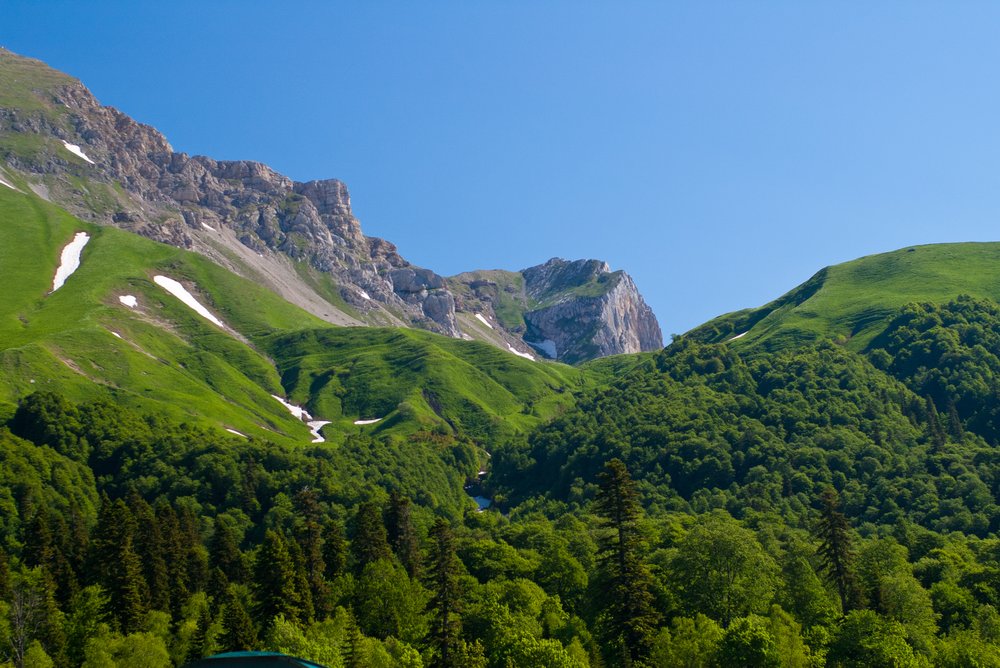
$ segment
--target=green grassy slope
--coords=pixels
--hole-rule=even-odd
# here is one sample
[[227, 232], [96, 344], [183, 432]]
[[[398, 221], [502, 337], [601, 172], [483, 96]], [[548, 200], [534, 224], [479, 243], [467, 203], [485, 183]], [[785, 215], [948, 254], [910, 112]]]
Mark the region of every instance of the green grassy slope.
[[[277, 357], [282, 379], [292, 399], [307, 404], [311, 411], [349, 431], [358, 429], [400, 432], [434, 428], [453, 429], [485, 441], [532, 427], [570, 403], [571, 391], [588, 382], [586, 373], [565, 365], [531, 362], [482, 343], [455, 340], [416, 330], [380, 328], [325, 328], [272, 336], [267, 348]], [[354, 426], [354, 420], [382, 418], [372, 425]]]
[[690, 331], [688, 335], [701, 341], [722, 342], [740, 334], [746, 334], [731, 343], [738, 347], [760, 347], [770, 350], [782, 349], [821, 339], [834, 339], [855, 350], [863, 350], [882, 331], [899, 308], [911, 302], [942, 303], [963, 294], [1000, 301], [1000, 243], [955, 243], [912, 247], [892, 252], [869, 256], [823, 269], [805, 283], [775, 301], [757, 309], [749, 309], [724, 315]]
[[[111, 392], [122, 403], [247, 434], [302, 443], [311, 440], [307, 428], [269, 395], [287, 395], [318, 418], [335, 422], [323, 431], [333, 443], [362, 428], [352, 424], [358, 418], [385, 418], [364, 430], [400, 434], [438, 427], [486, 441], [530, 428], [572, 401], [571, 391], [587, 383], [588, 373], [561, 365], [533, 363], [487, 345], [410, 330], [332, 327], [258, 286], [223, 269], [200, 256], [112, 228], [85, 223], [34, 196], [0, 188], [0, 267], [5, 289], [0, 290], [0, 413], [9, 413], [18, 399], [37, 389], [55, 389], [78, 402]], [[90, 234], [79, 269], [55, 293], [49, 293], [62, 248], [80, 231]], [[214, 326], [152, 281], [157, 273], [180, 281], [228, 327]], [[119, 296], [134, 295], [140, 304], [134, 311], [119, 303]]]

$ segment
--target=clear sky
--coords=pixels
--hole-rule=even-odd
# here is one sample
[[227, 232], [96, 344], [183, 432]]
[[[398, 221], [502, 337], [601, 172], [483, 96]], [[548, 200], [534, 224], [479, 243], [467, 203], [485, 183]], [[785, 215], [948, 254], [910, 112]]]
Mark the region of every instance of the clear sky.
[[919, 243], [1000, 239], [1000, 85], [1000, 2], [584, 2], [578, 1], [332, 2], [255, 1], [81, 2], [4, 0], [0, 7], [0, 44], [81, 78], [101, 100], [164, 132], [177, 150], [219, 158], [260, 160], [298, 180], [335, 177], [347, 182], [365, 233], [393, 240], [408, 260], [446, 275], [478, 268], [521, 269], [554, 257], [598, 257], [632, 274], [667, 334], [682, 332], [722, 312], [760, 305], [788, 290], [825, 265]]

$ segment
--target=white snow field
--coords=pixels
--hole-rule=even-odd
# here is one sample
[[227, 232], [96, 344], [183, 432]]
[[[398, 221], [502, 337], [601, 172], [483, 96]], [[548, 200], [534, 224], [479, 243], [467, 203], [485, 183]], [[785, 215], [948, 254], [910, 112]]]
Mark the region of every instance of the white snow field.
[[16, 190], [18, 189], [1, 177], [0, 178], [0, 185], [3, 185], [11, 189]]
[[136, 297], [132, 295], [120, 295], [119, 298], [120, 303], [130, 308], [136, 308], [138, 303]]
[[123, 337], [117, 332], [109, 330], [112, 335], [119, 339], [123, 339]]
[[525, 341], [526, 343], [542, 352], [548, 357], [552, 359], [557, 359], [557, 347], [555, 342], [549, 338], [541, 342], [537, 342]]
[[91, 164], [95, 164], [81, 149], [79, 145], [69, 143], [63, 140], [63, 144], [68, 151], [81, 158], [87, 162]]
[[312, 420], [312, 416], [303, 408], [290, 403], [276, 395], [270, 395], [276, 400], [282, 404], [295, 417], [300, 420]]
[[484, 324], [491, 329], [493, 329], [493, 327], [490, 323], [482, 314], [476, 312], [475, 317]]
[[384, 418], [375, 418], [373, 419], [363, 419], [355, 420], [354, 423], [356, 425], [367, 425], [376, 423], [382, 420]]
[[329, 421], [318, 420], [314, 421], [310, 421], [307, 423], [310, 428], [310, 432], [314, 438], [312, 443], [322, 443], [326, 441], [320, 433], [320, 429], [331, 422]]
[[365, 291], [364, 290], [360, 290], [360, 295], [365, 299], [370, 301], [371, 299], [370, 295]]
[[209, 231], [215, 232], [217, 230], [216, 229], [206, 224], [207, 223], [202, 222], [201, 224], [203, 228]]
[[53, 281], [53, 286], [51, 292], [54, 292], [64, 285], [65, 281], [79, 268], [81, 254], [84, 247], [88, 242], [90, 238], [88, 234], [84, 232], [77, 232], [72, 241], [64, 247], [61, 253], [60, 264], [55, 274]]
[[247, 438], [247, 436], [238, 431], [235, 430], [230, 428], [226, 428], [226, 431], [235, 435], [245, 438]]
[[535, 361], [535, 358], [531, 354], [518, 351], [509, 344], [506, 344], [510, 352], [516, 355], [530, 360]]
[[727, 342], [737, 340], [745, 336], [748, 332], [749, 331], [745, 331], [745, 332], [739, 334], [730, 338], [731, 339], [727, 339]]
[[276, 400], [282, 404], [295, 417], [300, 420], [306, 421], [307, 424], [313, 437], [312, 443], [323, 443], [325, 440], [320, 433], [320, 429], [324, 426], [331, 423], [330, 421], [320, 420], [314, 420], [312, 415], [302, 407], [295, 405], [276, 395], [270, 395]]
[[225, 325], [184, 288], [178, 281], [161, 275], [156, 275], [153, 279], [155, 283], [184, 303], [200, 315], [220, 327], [225, 328]]

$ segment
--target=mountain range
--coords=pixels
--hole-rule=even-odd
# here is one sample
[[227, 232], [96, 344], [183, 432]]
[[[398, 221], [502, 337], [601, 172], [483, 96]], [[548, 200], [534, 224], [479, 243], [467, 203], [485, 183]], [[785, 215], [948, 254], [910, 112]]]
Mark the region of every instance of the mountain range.
[[162, 134], [113, 108], [101, 105], [81, 83], [36, 61], [0, 49], [0, 157], [4, 162], [8, 180], [84, 219], [114, 226], [173, 246], [198, 252], [229, 270], [262, 285], [323, 320], [338, 325], [403, 326], [419, 328], [453, 337], [486, 341], [518, 355], [574, 363], [606, 355], [654, 350], [663, 346], [658, 322], [630, 277], [600, 261], [568, 262], [558, 259], [520, 271], [479, 271], [448, 278], [407, 262], [389, 241], [365, 235], [352, 211], [348, 187], [337, 179], [296, 182], [257, 162], [217, 160], [175, 152]]

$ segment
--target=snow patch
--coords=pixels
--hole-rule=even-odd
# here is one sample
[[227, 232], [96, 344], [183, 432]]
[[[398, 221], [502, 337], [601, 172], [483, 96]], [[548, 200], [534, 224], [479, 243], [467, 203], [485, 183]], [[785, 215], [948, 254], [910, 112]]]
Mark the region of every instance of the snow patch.
[[226, 428], [225, 430], [230, 433], [239, 436], [243, 438], [249, 438], [244, 434], [240, 432], [230, 428]]
[[217, 230], [203, 222], [201, 224], [203, 228], [204, 228], [209, 231], [215, 232]]
[[88, 242], [90, 238], [88, 234], [84, 232], [77, 232], [72, 241], [64, 247], [61, 253], [60, 265], [56, 272], [53, 281], [53, 286], [51, 292], [58, 290], [65, 282], [80, 266], [80, 258], [83, 248]]
[[476, 312], [475, 317], [484, 324], [491, 329], [493, 329], [493, 327], [489, 321], [481, 314]]
[[63, 140], [63, 144], [68, 151], [81, 158], [87, 162], [91, 164], [95, 164], [81, 149], [79, 145], [69, 143]]
[[372, 299], [369, 294], [365, 291], [364, 290], [360, 290], [360, 295], [365, 299], [370, 301]]
[[111, 330], [111, 334], [117, 338], [120, 339], [124, 338], [118, 333]]
[[310, 432], [314, 438], [312, 443], [322, 443], [326, 441], [320, 433], [320, 429], [331, 422], [329, 421], [318, 420], [314, 421], [310, 421], [307, 423], [310, 428]]
[[739, 334], [730, 338], [731, 339], [727, 339], [727, 342], [737, 340], [745, 336], [748, 332], [749, 331], [745, 331], [745, 332]]
[[132, 295], [122, 295], [118, 297], [120, 303], [130, 308], [136, 308], [138, 303], [136, 297]]
[[363, 419], [355, 420], [354, 423], [356, 425], [367, 425], [376, 423], [382, 420], [384, 418], [375, 418], [373, 419]]
[[521, 352], [515, 349], [509, 344], [506, 344], [510, 352], [516, 355], [530, 360], [535, 361], [535, 358], [529, 353]]
[[185, 289], [178, 281], [161, 275], [156, 275], [153, 279], [155, 283], [184, 303], [200, 315], [220, 327], [224, 328], [226, 326]]
[[555, 342], [549, 338], [541, 342], [524, 341], [529, 345], [545, 354], [549, 359], [557, 359], [557, 347]]
[[282, 404], [295, 417], [300, 420], [312, 420], [312, 416], [303, 408], [290, 403], [276, 395], [270, 395], [276, 400]]
[[10, 183], [5, 180], [1, 177], [0, 178], [0, 185], [2, 185], [14, 190], [18, 190], [17, 188]]

